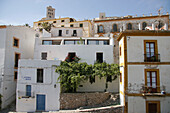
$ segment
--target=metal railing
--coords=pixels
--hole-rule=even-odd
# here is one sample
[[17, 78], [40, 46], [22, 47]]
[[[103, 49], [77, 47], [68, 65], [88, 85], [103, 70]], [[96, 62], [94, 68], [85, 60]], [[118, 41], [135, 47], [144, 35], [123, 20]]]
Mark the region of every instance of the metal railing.
[[156, 87], [150, 86], [142, 86], [140, 90], [141, 93], [146, 93], [144, 94], [149, 93], [158, 93], [165, 94], [165, 89], [166, 91], [165, 86], [154, 86]]
[[152, 55], [148, 54], [144, 54], [144, 62], [160, 62], [160, 54], [156, 54]]
[[132, 84], [130, 85], [126, 88], [126, 93], [135, 93], [140, 94], [138, 93], [146, 95], [148, 94], [153, 95], [164, 95], [166, 92], [166, 87], [164, 86], [147, 86], [142, 84], [142, 85], [137, 84], [133, 85]]

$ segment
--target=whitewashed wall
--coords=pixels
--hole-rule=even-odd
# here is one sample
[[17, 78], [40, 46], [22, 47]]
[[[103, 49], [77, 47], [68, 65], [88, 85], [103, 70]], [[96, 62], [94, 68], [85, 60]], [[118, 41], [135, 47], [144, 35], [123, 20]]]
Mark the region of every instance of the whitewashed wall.
[[127, 56], [128, 62], [144, 62], [144, 40], [157, 40], [158, 54], [160, 54], [160, 61], [163, 62], [169, 62], [170, 60], [170, 48], [169, 50], [170, 46], [170, 36], [126, 36], [130, 38], [127, 38]]
[[[75, 52], [77, 56], [81, 58], [80, 62], [86, 62], [89, 64], [94, 64], [94, 63], [96, 60], [96, 53], [101, 52], [103, 53], [103, 60], [109, 64], [114, 63], [113, 54], [113, 45], [41, 45], [41, 39], [36, 39], [35, 50], [34, 55], [34, 59], [41, 59], [41, 53], [43, 52], [47, 52], [47, 60], [53, 60], [55, 59], [64, 61], [67, 56], [69, 52]], [[106, 80], [104, 79], [102, 79], [96, 78], [96, 82], [92, 84], [91, 85], [89, 81], [87, 81], [81, 84], [84, 87], [80, 87], [79, 86], [78, 91], [83, 92], [83, 91], [88, 92], [100, 91], [104, 91], [105, 89], [105, 84]], [[117, 92], [119, 91], [119, 87], [118, 82], [119, 82], [119, 78], [116, 79], [116, 80], [111, 83], [108, 84], [108, 91], [111, 92]], [[92, 39], [94, 38], [90, 38], [88, 39]], [[93, 39], [98, 39], [96, 38], [95, 38]]]
[[[1, 45], [5, 45], [4, 50], [2, 49], [3, 50], [5, 54], [4, 55], [4, 59], [1, 59], [4, 61], [0, 61], [5, 63], [3, 64], [2, 62], [2, 64], [4, 68], [4, 75], [2, 78], [2, 91], [1, 89], [2, 97], [2, 108], [6, 107], [8, 105], [13, 101], [15, 100], [16, 85], [16, 81], [14, 79], [14, 71], [17, 71], [17, 69], [14, 69], [15, 53], [16, 52], [21, 54], [21, 59], [24, 58], [28, 59], [29, 58], [33, 58], [34, 45], [35, 39], [34, 37], [36, 32], [32, 29], [27, 27], [21, 26], [7, 26], [6, 30], [4, 30], [2, 34], [6, 34], [2, 37], [2, 41], [1, 43], [5, 43]], [[13, 47], [13, 37], [15, 37], [19, 39], [19, 48]], [[5, 40], [3, 40], [4, 37]]]
[[[141, 89], [142, 84], [145, 84], [145, 74], [144, 69], [148, 69], [146, 65], [128, 65], [128, 85], [129, 87], [132, 91], [137, 89], [138, 91], [135, 93], [139, 93], [140, 87]], [[155, 69], [159, 69], [160, 85], [161, 86], [165, 86], [166, 93], [170, 93], [170, 76], [169, 74], [170, 72], [169, 68], [170, 70], [170, 65], [157, 65]]]
[[159, 99], [160, 103], [160, 107], [161, 113], [168, 113], [170, 111], [169, 106], [170, 101], [170, 97], [161, 97], [153, 98], [147, 97], [146, 99], [142, 97], [133, 97], [135, 96], [131, 97], [132, 96], [128, 97], [128, 113], [146, 113], [146, 101], [158, 101]]
[[121, 85], [119, 81], [119, 87], [120, 91], [119, 89], [120, 97], [120, 104], [123, 105], [124, 105], [124, 95], [121, 93], [124, 93], [124, 66], [123, 68], [124, 64], [124, 61], [125, 63], [124, 58], [124, 38], [123, 38], [119, 41], [119, 45], [118, 49], [119, 47], [119, 51], [121, 46], [121, 58], [120, 55], [120, 51], [119, 53], [119, 64], [121, 67], [120, 66], [120, 71], [122, 75], [122, 83]]
[[[60, 99], [60, 85], [57, 80], [57, 78], [60, 76], [55, 71], [57, 65], [60, 65], [60, 61], [56, 60], [25, 60], [23, 59], [19, 61], [19, 77], [17, 83], [17, 94], [16, 98], [17, 102], [16, 107], [16, 111], [25, 112], [32, 112], [36, 111], [36, 95], [39, 94], [43, 94], [46, 96], [45, 105], [45, 111], [54, 111], [59, 110], [60, 106], [59, 97]], [[31, 89], [34, 95], [34, 97], [26, 98], [22, 98], [21, 94], [24, 92], [24, 95], [26, 92], [26, 85], [31, 85]], [[43, 79], [43, 83], [38, 83], [36, 82], [37, 78], [37, 69], [39, 68], [44, 69]], [[29, 78], [29, 81], [28, 79], [26, 80], [25, 78]], [[57, 87], [54, 87], [55, 86]]]

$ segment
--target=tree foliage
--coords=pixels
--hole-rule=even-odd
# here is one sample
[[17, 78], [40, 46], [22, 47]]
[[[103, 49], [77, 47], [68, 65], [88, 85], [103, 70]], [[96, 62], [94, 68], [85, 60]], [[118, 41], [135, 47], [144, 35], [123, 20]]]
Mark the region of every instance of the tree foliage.
[[49, 32], [50, 32], [51, 28], [53, 25], [47, 22], [44, 22], [42, 25], [43, 29], [44, 29]]
[[[88, 65], [88, 64], [84, 62], [84, 63], [70, 62], [63, 61], [60, 66], [58, 66], [57, 65], [56, 72], [60, 74], [59, 78], [57, 79], [60, 81], [62, 89], [64, 89], [64, 92], [76, 92], [78, 87], [80, 84], [82, 82], [92, 78], [95, 78], [95, 76], [98, 76], [100, 79], [104, 77], [105, 78], [109, 77], [110, 75], [112, 80], [115, 80], [119, 74], [119, 66], [116, 64], [108, 64], [104, 62], [105, 63], [96, 63], [93, 65]], [[93, 81], [90, 82], [93, 83]], [[107, 81], [106, 82], [107, 84]], [[107, 87], [106, 88], [107, 90]]]

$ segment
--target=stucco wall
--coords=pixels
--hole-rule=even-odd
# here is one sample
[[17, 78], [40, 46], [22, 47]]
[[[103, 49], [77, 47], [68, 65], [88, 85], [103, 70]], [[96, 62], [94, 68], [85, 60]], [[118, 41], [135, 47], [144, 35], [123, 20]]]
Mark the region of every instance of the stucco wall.
[[[21, 59], [24, 58], [33, 58], [34, 42], [35, 41], [34, 37], [36, 32], [32, 29], [24, 26], [7, 26], [6, 31], [5, 30], [6, 35], [4, 38], [6, 39], [4, 43], [5, 47], [5, 56], [3, 61], [4, 63], [3, 68], [4, 66], [4, 73], [2, 85], [3, 88], [2, 93], [3, 97], [2, 98], [2, 108], [6, 107], [8, 105], [13, 101], [15, 100], [16, 85], [16, 81], [14, 79], [14, 71], [17, 71], [17, 69], [14, 69], [15, 54], [16, 52], [21, 54]], [[19, 48], [15, 47], [13, 47], [13, 37], [16, 37], [18, 40], [19, 38]]]
[[[106, 87], [105, 82], [106, 84], [106, 79], [104, 78], [101, 79], [97, 77], [95, 77], [95, 83], [92, 83], [92, 84], [88, 81], [90, 80], [85, 81], [80, 84], [78, 88], [78, 92], [93, 92], [97, 91], [104, 92], [106, 88], [105, 85]], [[108, 86], [107, 91], [110, 92], [119, 92], [119, 78], [117, 78], [117, 79], [111, 82], [108, 82]]]
[[89, 64], [93, 64], [96, 60], [96, 53], [99, 52], [103, 52], [103, 60], [107, 62], [108, 63], [113, 63], [113, 46], [111, 45], [40, 45], [36, 44], [35, 48], [34, 57], [36, 59], [41, 59], [41, 52], [47, 52], [47, 59], [50, 60], [58, 59], [64, 61], [67, 56], [69, 52], [76, 52], [76, 55], [81, 58], [80, 62], [87, 62]]
[[[124, 91], [124, 66], [123, 68], [124, 64], [124, 38], [122, 38], [119, 42], [119, 48], [118, 46], [119, 50], [119, 54], [118, 52], [119, 58], [120, 72], [121, 72], [122, 78], [122, 83], [119, 83], [119, 87], [120, 91], [119, 89], [120, 95], [120, 104], [123, 105], [124, 105], [124, 93], [123, 95]], [[121, 48], [121, 57], [120, 54], [120, 46]]]
[[169, 105], [170, 101], [170, 97], [153, 97], [155, 98], [151, 97], [145, 97], [147, 98], [139, 97], [128, 97], [128, 113], [146, 113], [146, 101], [158, 101], [159, 99], [160, 103], [160, 107], [161, 113], [168, 113], [170, 110], [169, 106], [170, 104]]
[[[4, 64], [5, 52], [5, 48], [6, 34], [6, 29], [0, 29], [0, 35], [1, 39], [0, 44], [0, 69], [2, 68]], [[1, 76], [1, 73], [0, 74]], [[1, 70], [0, 71], [1, 72]]]
[[[103, 61], [104, 61], [110, 64], [113, 63], [114, 63], [113, 52], [113, 45], [41, 45], [40, 42], [41, 41], [40, 39], [36, 39], [36, 42], [34, 56], [35, 59], [41, 59], [41, 53], [43, 52], [47, 52], [47, 60], [51, 60], [58, 59], [64, 61], [67, 56], [69, 52], [75, 52], [77, 56], [81, 58], [80, 62], [86, 62], [89, 64], [94, 64], [94, 63], [96, 60], [96, 53], [98, 52], [102, 52], [103, 54]], [[107, 80], [103, 79], [96, 78], [96, 82], [92, 84], [88, 81], [81, 84], [84, 87], [80, 87], [79, 86], [78, 91], [84, 92], [83, 91], [91, 92], [98, 91], [104, 91], [105, 89], [105, 85], [106, 81]], [[111, 92], [117, 92], [119, 91], [119, 87], [118, 82], [119, 82], [119, 78], [116, 79], [116, 80], [111, 83], [109, 81], [108, 86], [108, 91]]]
[[[144, 69], [148, 69], [148, 66], [144, 65], [128, 65], [128, 89], [134, 92], [139, 93], [140, 91], [140, 87], [141, 89], [142, 84], [145, 84], [145, 74]], [[165, 89], [166, 93], [170, 93], [170, 74], [169, 76], [170, 70], [169, 71], [170, 67], [169, 65], [154, 65], [157, 67], [154, 69], [159, 69], [159, 71], [160, 85], [162, 90], [162, 86], [165, 86]]]
[[162, 62], [166, 62], [170, 61], [170, 48], [169, 50], [170, 46], [169, 44], [170, 42], [170, 36], [127, 36], [130, 38], [127, 38], [127, 56], [128, 62], [144, 62], [144, 40], [157, 40], [158, 54], [160, 54], [160, 61]]
[[[19, 65], [19, 77], [17, 83], [17, 92], [16, 101], [17, 99], [16, 106], [16, 111], [24, 111], [31, 112], [36, 111], [36, 100], [37, 100], [36, 96], [37, 94], [41, 94], [45, 95], [45, 111], [54, 111], [59, 110], [60, 102], [59, 103], [60, 88], [60, 84], [56, 82], [59, 75], [55, 71], [56, 67], [55, 66], [60, 64], [60, 61], [52, 61], [31, 60], [20, 60]], [[43, 79], [43, 83], [37, 83], [37, 74], [36, 70], [38, 69], [40, 68], [44, 69]], [[31, 85], [31, 91], [33, 96], [29, 98], [22, 98], [26, 93], [26, 85]], [[25, 79], [28, 78], [30, 79]]]

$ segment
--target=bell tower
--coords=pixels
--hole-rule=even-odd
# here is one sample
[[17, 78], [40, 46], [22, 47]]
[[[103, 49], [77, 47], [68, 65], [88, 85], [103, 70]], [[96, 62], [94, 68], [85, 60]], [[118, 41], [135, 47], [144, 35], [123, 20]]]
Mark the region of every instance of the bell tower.
[[46, 18], [47, 19], [54, 19], [55, 17], [55, 10], [56, 9], [52, 8], [52, 6], [48, 6], [50, 7], [47, 7]]

